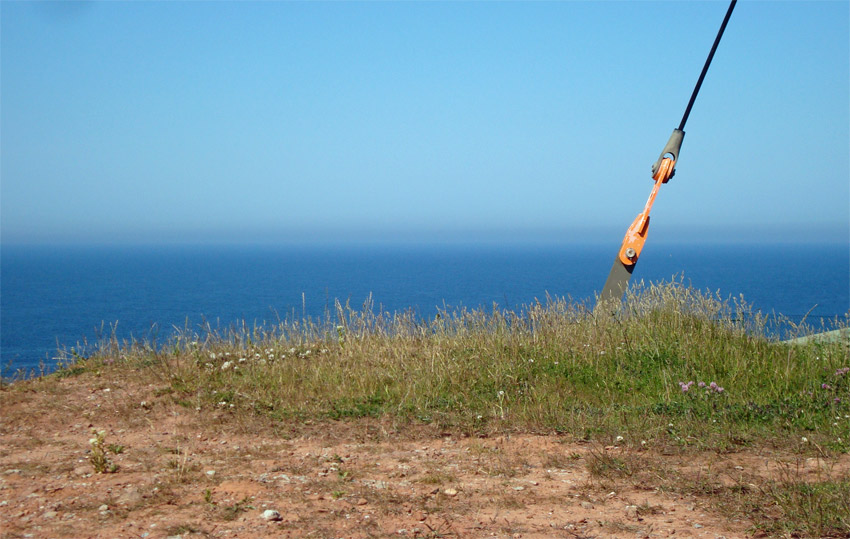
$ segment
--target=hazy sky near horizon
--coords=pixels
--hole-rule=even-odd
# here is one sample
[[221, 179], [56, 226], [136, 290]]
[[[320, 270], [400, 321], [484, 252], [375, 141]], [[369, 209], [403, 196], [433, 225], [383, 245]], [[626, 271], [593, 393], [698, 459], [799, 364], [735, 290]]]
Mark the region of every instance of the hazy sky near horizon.
[[[618, 243], [652, 188], [649, 170], [680, 118], [727, 7], [727, 2], [365, 2], [123, 2], [43, 3], [0, 1], [0, 219], [2, 243], [58, 243], [291, 242], [337, 240], [579, 240], [609, 238]], [[738, 4], [691, 115], [675, 179], [662, 188], [653, 210], [650, 240], [694, 242], [750, 238], [847, 241], [850, 228], [850, 2], [742, 2]]]

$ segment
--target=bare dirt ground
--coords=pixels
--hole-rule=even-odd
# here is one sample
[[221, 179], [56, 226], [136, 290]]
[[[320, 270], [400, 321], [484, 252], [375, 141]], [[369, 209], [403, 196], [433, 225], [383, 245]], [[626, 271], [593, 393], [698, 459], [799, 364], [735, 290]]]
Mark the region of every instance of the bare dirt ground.
[[[385, 420], [361, 420], [291, 425], [239, 418], [225, 409], [212, 414], [177, 405], [154, 386], [87, 375], [61, 380], [29, 382], [0, 390], [0, 537], [19, 537], [497, 537], [750, 537], [751, 524], [744, 516], [720, 512], [716, 496], [685, 494], [670, 487], [670, 477], [696, 481], [708, 477], [717, 484], [745, 484], [753, 478], [771, 476], [790, 457], [763, 452], [663, 454], [652, 449], [629, 449], [574, 442], [562, 436], [509, 435], [487, 438], [452, 436], [429, 427], [397, 426]], [[108, 455], [119, 468], [115, 473], [95, 473], [89, 459], [91, 428], [104, 429], [106, 443], [118, 452]], [[598, 472], [608, 463], [626, 463], [635, 468], [609, 478]], [[813, 478], [819, 473], [819, 461], [802, 461]]]

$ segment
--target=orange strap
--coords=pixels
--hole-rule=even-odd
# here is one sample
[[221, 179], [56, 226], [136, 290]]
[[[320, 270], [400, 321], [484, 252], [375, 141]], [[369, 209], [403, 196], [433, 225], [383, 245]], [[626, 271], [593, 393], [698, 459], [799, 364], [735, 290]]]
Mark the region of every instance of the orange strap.
[[619, 258], [622, 263], [627, 266], [633, 265], [637, 262], [646, 239], [648, 231], [649, 219], [649, 214], [661, 184], [666, 183], [672, 175], [674, 169], [675, 161], [669, 158], [664, 158], [653, 178], [655, 182], [647, 202], [644, 209], [636, 218], [628, 229], [619, 252]]

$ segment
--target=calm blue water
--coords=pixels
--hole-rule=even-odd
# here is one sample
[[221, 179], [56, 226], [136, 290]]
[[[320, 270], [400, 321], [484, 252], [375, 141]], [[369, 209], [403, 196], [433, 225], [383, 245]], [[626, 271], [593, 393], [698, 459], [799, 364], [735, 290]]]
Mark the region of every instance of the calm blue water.
[[[156, 332], [161, 343], [173, 327], [196, 326], [205, 320], [225, 328], [235, 321], [274, 322], [285, 317], [320, 316], [336, 297], [359, 308], [371, 292], [375, 304], [390, 312], [412, 308], [422, 316], [431, 316], [442, 305], [476, 307], [496, 303], [509, 309], [544, 297], [548, 293], [584, 301], [601, 288], [613, 261], [616, 247], [554, 246], [540, 247], [472, 247], [468, 246], [366, 247], [186, 247], [87, 248], [3, 247], [0, 253], [0, 356], [5, 374], [37, 366], [41, 360], [52, 366], [58, 346], [96, 340], [103, 325], [117, 324], [120, 337], [148, 338]], [[850, 310], [850, 252], [846, 245], [784, 246], [701, 246], [647, 245], [632, 280], [668, 280], [678, 273], [697, 288], [720, 292], [724, 296], [741, 294], [759, 309], [799, 318], [813, 308], [809, 318], [843, 316]]]

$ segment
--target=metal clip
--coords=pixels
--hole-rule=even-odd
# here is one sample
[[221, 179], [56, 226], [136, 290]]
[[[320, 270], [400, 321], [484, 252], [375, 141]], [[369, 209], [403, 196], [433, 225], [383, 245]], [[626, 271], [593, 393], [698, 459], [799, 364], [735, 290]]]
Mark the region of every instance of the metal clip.
[[[662, 161], [666, 156], [671, 155], [674, 162], [678, 160], [679, 154], [685, 133], [685, 132], [679, 129], [674, 129], [672, 134], [656, 162], [652, 166], [652, 173], [654, 177], [658, 170]], [[675, 172], [675, 170], [670, 174], [670, 178], [672, 178]]]

